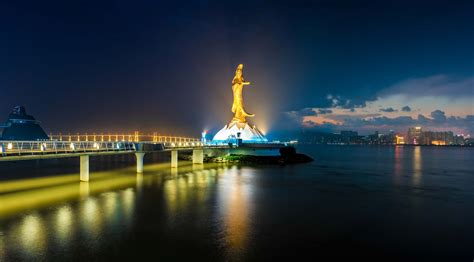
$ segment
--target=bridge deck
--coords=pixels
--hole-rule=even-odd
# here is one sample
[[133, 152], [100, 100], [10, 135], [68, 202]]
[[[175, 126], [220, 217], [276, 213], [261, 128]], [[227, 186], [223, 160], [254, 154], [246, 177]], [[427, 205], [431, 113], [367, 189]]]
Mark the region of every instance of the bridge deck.
[[228, 146], [204, 145], [197, 142], [178, 143], [166, 142], [131, 142], [127, 141], [111, 142], [78, 141], [74, 142], [68, 141], [0, 141], [0, 161], [12, 161], [42, 159], [64, 158], [81, 156], [86, 155], [90, 156], [105, 155], [128, 154], [138, 152], [149, 152], [170, 151], [177, 150], [181, 151], [197, 149], [212, 148], [221, 149], [228, 148]]

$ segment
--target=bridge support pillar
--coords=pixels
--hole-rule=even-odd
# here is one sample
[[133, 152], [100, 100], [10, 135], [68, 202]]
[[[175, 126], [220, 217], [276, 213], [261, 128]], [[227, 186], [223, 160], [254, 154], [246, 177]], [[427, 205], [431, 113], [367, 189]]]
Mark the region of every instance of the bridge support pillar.
[[204, 149], [194, 149], [193, 152], [192, 161], [193, 159], [193, 164], [203, 164], [204, 157], [203, 150]]
[[177, 168], [178, 166], [178, 151], [176, 150], [172, 150], [171, 153], [171, 167], [173, 168]]
[[87, 155], [83, 155], [81, 156], [80, 157], [80, 181], [88, 182], [89, 180], [89, 156]]
[[137, 164], [137, 173], [143, 173], [144, 167], [144, 157], [145, 153], [143, 152], [138, 152], [136, 153], [135, 153]]

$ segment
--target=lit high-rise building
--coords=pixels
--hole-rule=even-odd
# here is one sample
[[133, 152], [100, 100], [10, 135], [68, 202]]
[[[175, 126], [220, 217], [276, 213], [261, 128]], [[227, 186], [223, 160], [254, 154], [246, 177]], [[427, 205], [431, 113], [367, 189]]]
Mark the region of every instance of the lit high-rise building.
[[422, 128], [420, 127], [412, 127], [408, 129], [407, 138], [406, 144], [413, 144], [417, 145], [420, 144], [422, 135]]

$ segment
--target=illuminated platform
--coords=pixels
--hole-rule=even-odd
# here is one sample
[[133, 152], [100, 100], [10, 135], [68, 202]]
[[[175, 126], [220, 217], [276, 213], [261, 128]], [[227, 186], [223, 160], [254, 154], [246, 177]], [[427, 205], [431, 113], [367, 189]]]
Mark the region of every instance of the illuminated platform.
[[268, 141], [261, 131], [255, 126], [251, 127], [248, 123], [234, 123], [227, 125], [223, 128], [213, 137], [212, 142], [215, 143], [224, 143], [235, 142], [237, 138], [241, 138], [243, 143], [267, 143]]

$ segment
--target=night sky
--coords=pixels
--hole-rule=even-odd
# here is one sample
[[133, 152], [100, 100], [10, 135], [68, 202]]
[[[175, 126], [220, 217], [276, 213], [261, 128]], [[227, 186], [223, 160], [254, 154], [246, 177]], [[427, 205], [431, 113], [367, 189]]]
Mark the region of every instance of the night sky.
[[217, 131], [230, 120], [232, 99], [231, 83], [237, 64], [244, 63], [244, 77], [253, 84], [244, 89], [246, 110], [257, 115], [251, 121], [266, 133], [296, 131], [301, 129], [337, 132], [341, 130], [356, 130], [360, 133], [385, 132], [391, 129], [404, 133], [408, 126], [420, 125], [430, 130], [452, 130], [456, 133], [474, 134], [474, 1], [283, 1], [166, 1], [1, 1], [0, 6], [0, 119], [5, 119], [14, 105], [25, 105], [28, 112], [40, 120], [47, 133], [141, 131], [198, 136], [202, 130]]

